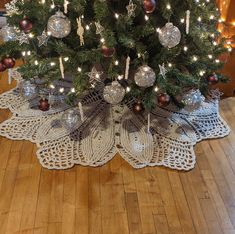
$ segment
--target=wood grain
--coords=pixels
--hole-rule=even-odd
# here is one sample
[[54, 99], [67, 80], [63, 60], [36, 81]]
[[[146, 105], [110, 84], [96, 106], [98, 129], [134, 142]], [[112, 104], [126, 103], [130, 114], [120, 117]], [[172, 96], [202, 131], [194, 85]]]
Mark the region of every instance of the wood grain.
[[[180, 172], [158, 167], [142, 169], [138, 170], [134, 169], [119, 156], [115, 157], [111, 162], [100, 168], [89, 168], [77, 166], [69, 170], [61, 171], [43, 169], [36, 158], [36, 146], [26, 141], [13, 141], [0, 137], [0, 233], [49, 234], [157, 234], [235, 234], [235, 134], [233, 130], [228, 137], [223, 139], [203, 141], [196, 146], [197, 162], [195, 169], [189, 172]], [[221, 101], [222, 114], [235, 131], [235, 99], [231, 98]], [[14, 86], [8, 86], [5, 74], [0, 80], [0, 93]], [[10, 115], [9, 111], [0, 109], [0, 121], [7, 119]]]

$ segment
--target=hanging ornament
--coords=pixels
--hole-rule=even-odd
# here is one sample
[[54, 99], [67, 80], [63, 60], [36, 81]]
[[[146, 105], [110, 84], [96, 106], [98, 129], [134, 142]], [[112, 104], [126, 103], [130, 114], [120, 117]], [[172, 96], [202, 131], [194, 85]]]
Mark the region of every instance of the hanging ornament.
[[42, 35], [37, 37], [38, 41], [38, 46], [41, 47], [42, 45], [47, 46], [48, 41], [50, 37], [46, 32], [45, 29], [42, 33]]
[[125, 80], [127, 80], [129, 76], [130, 60], [130, 57], [128, 56], [126, 60], [125, 74]]
[[104, 31], [104, 27], [99, 23], [101, 22], [95, 22], [96, 30], [96, 34], [98, 35], [102, 35], [100, 34]]
[[8, 84], [10, 85], [12, 82], [12, 69], [10, 69], [12, 68], [8, 69]]
[[166, 73], [168, 72], [164, 65], [164, 64], [160, 65], [159, 64], [160, 73], [159, 73], [165, 80], [166, 78]]
[[138, 5], [134, 4], [132, 0], [130, 0], [128, 5], [126, 7], [128, 13], [128, 17], [131, 17], [135, 15], [135, 11], [137, 6]]
[[100, 71], [97, 71], [97, 70], [94, 66], [91, 71], [92, 72], [87, 73], [87, 75], [88, 75], [90, 79], [89, 78], [89, 83], [90, 83], [93, 88], [96, 84], [101, 82], [101, 75], [104, 73]]
[[105, 86], [103, 93], [104, 100], [109, 103], [114, 105], [120, 103], [123, 99], [125, 95], [125, 90], [117, 81], [113, 81], [110, 85]]
[[135, 114], [139, 114], [143, 113], [145, 109], [143, 103], [140, 101], [138, 101], [134, 103], [133, 106], [133, 111]]
[[145, 12], [149, 14], [150, 13], [154, 12], [154, 11], [156, 7], [156, 1], [154, 0], [144, 0], [143, 4]]
[[217, 75], [215, 74], [213, 74], [211, 75], [206, 78], [207, 82], [209, 85], [213, 85], [217, 84], [219, 80]]
[[84, 122], [85, 120], [84, 114], [83, 107], [81, 102], [78, 103], [80, 115], [81, 117], [81, 121]]
[[29, 44], [29, 36], [23, 32], [17, 37], [17, 41], [18, 40], [20, 45], [25, 44], [23, 43], [28, 44]]
[[71, 3], [67, 0], [64, 0], [64, 13], [67, 14], [68, 12], [68, 5]]
[[50, 32], [51, 36], [55, 37], [56, 38], [63, 38], [69, 35], [71, 31], [71, 23], [69, 19], [60, 11], [57, 11], [55, 15], [51, 16], [48, 21], [47, 27], [47, 31]]
[[105, 57], [112, 57], [113, 56], [115, 52], [115, 48], [114, 47], [110, 47], [102, 46], [101, 51], [102, 55]]
[[12, 27], [11, 27], [8, 25], [7, 25], [3, 27], [2, 28], [0, 31], [0, 36], [3, 40], [4, 42], [13, 41], [17, 40], [17, 34], [16, 30]]
[[39, 104], [38, 108], [42, 111], [48, 111], [50, 109], [50, 105], [48, 99], [43, 98], [39, 100]]
[[19, 84], [19, 88], [21, 96], [26, 99], [30, 99], [36, 96], [37, 92], [36, 86], [34, 84], [27, 80], [28, 81], [23, 81]]
[[191, 90], [185, 94], [184, 94], [182, 99], [181, 101], [185, 106], [185, 110], [189, 111], [193, 111], [198, 109], [202, 104], [205, 100], [205, 97], [201, 94], [200, 90], [196, 89], [198, 90]]
[[190, 20], [190, 12], [188, 9], [186, 12], [186, 34], [189, 34]]
[[18, 0], [13, 0], [9, 2], [10, 3], [5, 4], [6, 14], [7, 16], [11, 16], [17, 14], [15, 15], [20, 14], [19, 8], [15, 6], [17, 5], [16, 4]]
[[10, 57], [5, 57], [2, 61], [2, 62], [5, 66], [5, 67], [9, 69], [9, 68], [13, 68], [15, 65], [15, 59]]
[[160, 94], [159, 93], [157, 100], [158, 98], [158, 105], [162, 107], [165, 107], [170, 104], [170, 96], [168, 94], [164, 93]]
[[159, 32], [159, 40], [161, 44], [165, 47], [170, 48], [172, 48], [176, 46], [180, 43], [181, 37], [181, 33], [179, 29], [171, 23], [166, 23], [166, 24]]
[[29, 33], [33, 27], [33, 25], [31, 21], [26, 17], [24, 18], [19, 22], [19, 26], [21, 30], [22, 30], [26, 33]]
[[147, 118], [147, 133], [150, 133], [151, 120], [151, 116], [149, 112]]
[[77, 29], [77, 33], [80, 38], [80, 46], [83, 46], [85, 44], [84, 41], [84, 32], [85, 32], [83, 27], [82, 24], [81, 17], [79, 17], [78, 19], [77, 17], [77, 22], [78, 28]]
[[66, 111], [65, 111], [61, 117], [61, 123], [64, 128], [70, 131], [75, 130], [78, 126], [81, 121], [81, 119], [78, 111], [76, 110], [78, 109], [70, 109]]
[[6, 69], [6, 67], [2, 62], [1, 60], [0, 65], [0, 72], [4, 72]]
[[134, 77], [135, 82], [138, 86], [147, 88], [153, 86], [154, 83], [156, 79], [156, 75], [153, 69], [150, 67], [146, 65], [142, 65], [144, 66], [139, 67]]
[[59, 57], [59, 65], [62, 79], [64, 79], [65, 78], [64, 71], [63, 58], [61, 57], [63, 56]]

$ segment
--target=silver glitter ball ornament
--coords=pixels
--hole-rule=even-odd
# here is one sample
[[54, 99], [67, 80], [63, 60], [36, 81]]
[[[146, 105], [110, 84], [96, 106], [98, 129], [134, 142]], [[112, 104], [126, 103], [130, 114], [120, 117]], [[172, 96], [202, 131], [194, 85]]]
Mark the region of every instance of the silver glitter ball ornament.
[[142, 65], [144, 66], [139, 67], [136, 73], [135, 74], [134, 79], [136, 84], [141, 87], [145, 87], [145, 88], [153, 86], [156, 79], [156, 75], [153, 69], [150, 67], [146, 65]]
[[172, 48], [176, 46], [180, 43], [181, 37], [181, 33], [179, 29], [171, 23], [166, 23], [166, 24], [159, 32], [159, 40], [161, 44], [165, 47], [170, 48]]
[[0, 36], [3, 40], [4, 42], [13, 41], [17, 40], [17, 33], [14, 28], [7, 25], [3, 27], [0, 31]]
[[79, 113], [78, 110], [72, 109], [65, 111], [61, 117], [61, 123], [64, 128], [68, 130], [75, 130], [78, 126], [81, 121], [81, 118]]
[[104, 88], [103, 95], [105, 101], [111, 104], [115, 104], [113, 105], [120, 103], [123, 99], [125, 95], [125, 90], [117, 81], [113, 81], [110, 85], [108, 85]]
[[184, 109], [188, 111], [192, 111], [196, 110], [201, 106], [203, 101], [205, 101], [205, 97], [201, 94], [200, 90], [196, 89], [198, 90], [191, 90], [184, 95], [181, 101], [185, 106], [185, 108]]
[[23, 98], [28, 99], [34, 98], [37, 94], [37, 90], [36, 85], [32, 83], [29, 81], [24, 81], [20, 83], [19, 86], [20, 93]]
[[71, 31], [71, 23], [69, 19], [60, 11], [57, 11], [55, 15], [51, 16], [48, 21], [47, 27], [47, 31], [51, 34], [50, 35], [56, 38], [63, 38], [69, 35]]

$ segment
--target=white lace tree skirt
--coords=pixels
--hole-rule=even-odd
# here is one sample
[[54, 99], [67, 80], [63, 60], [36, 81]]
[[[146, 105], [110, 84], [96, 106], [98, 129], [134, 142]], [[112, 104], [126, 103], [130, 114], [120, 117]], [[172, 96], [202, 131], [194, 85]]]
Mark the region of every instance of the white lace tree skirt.
[[[18, 86], [8, 92], [0, 94], [0, 108], [9, 108], [13, 114], [11, 118], [0, 124], [0, 135], [13, 140], [28, 140], [37, 144], [38, 147], [37, 156], [42, 166], [49, 169], [65, 169], [73, 167], [76, 164], [95, 167], [103, 165], [109, 161], [118, 153], [129, 163], [135, 168], [140, 168], [148, 166], [165, 166], [173, 169], [182, 170], [189, 170], [194, 167], [196, 160], [193, 147], [198, 142], [204, 139], [224, 137], [229, 134], [230, 130], [228, 126], [220, 116], [218, 110], [218, 100], [208, 102], [204, 102], [200, 109], [190, 113], [184, 110], [178, 111], [173, 105], [165, 109], [157, 107], [151, 114], [151, 125], [150, 132], [147, 131], [147, 117], [133, 114], [128, 104], [112, 106], [104, 102], [99, 94], [95, 92], [89, 94], [81, 100], [84, 109], [85, 121], [74, 131], [70, 132], [62, 127], [60, 123], [61, 116], [65, 110], [71, 108], [58, 99], [48, 112], [43, 112], [37, 109], [39, 97], [31, 100], [26, 100], [21, 97]], [[13, 76], [19, 84], [21, 79], [20, 75], [17, 71], [13, 71]]]

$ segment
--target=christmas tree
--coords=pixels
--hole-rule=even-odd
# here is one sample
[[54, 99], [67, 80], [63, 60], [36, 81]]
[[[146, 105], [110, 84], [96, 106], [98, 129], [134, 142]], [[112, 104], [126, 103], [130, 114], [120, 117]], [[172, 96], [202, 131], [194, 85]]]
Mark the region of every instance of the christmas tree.
[[134, 98], [138, 100], [135, 111], [143, 110], [142, 105], [147, 109], [151, 109], [158, 104], [162, 106], [168, 105], [171, 101], [179, 105], [187, 105], [194, 104], [191, 99], [191, 95], [197, 95], [195, 103], [201, 100], [199, 90], [205, 95], [208, 91], [210, 86], [226, 79], [217, 72], [223, 65], [219, 57], [225, 50], [219, 33], [216, 28], [219, 17], [219, 13], [213, 0], [171, 0], [167, 1], [157, 0], [33, 0], [14, 0], [6, 5], [8, 25], [0, 31], [5, 43], [0, 46], [0, 71], [14, 67], [16, 59], [23, 58], [24, 64], [18, 69], [25, 80], [32, 80], [36, 77], [45, 81], [45, 86], [53, 89], [53, 81], [60, 79], [66, 79], [68, 73], [72, 77], [73, 88], [66, 93], [70, 102], [81, 96], [85, 92], [90, 89], [95, 89], [99, 84], [103, 84], [103, 95], [105, 100], [112, 104], [117, 104], [125, 98]]

